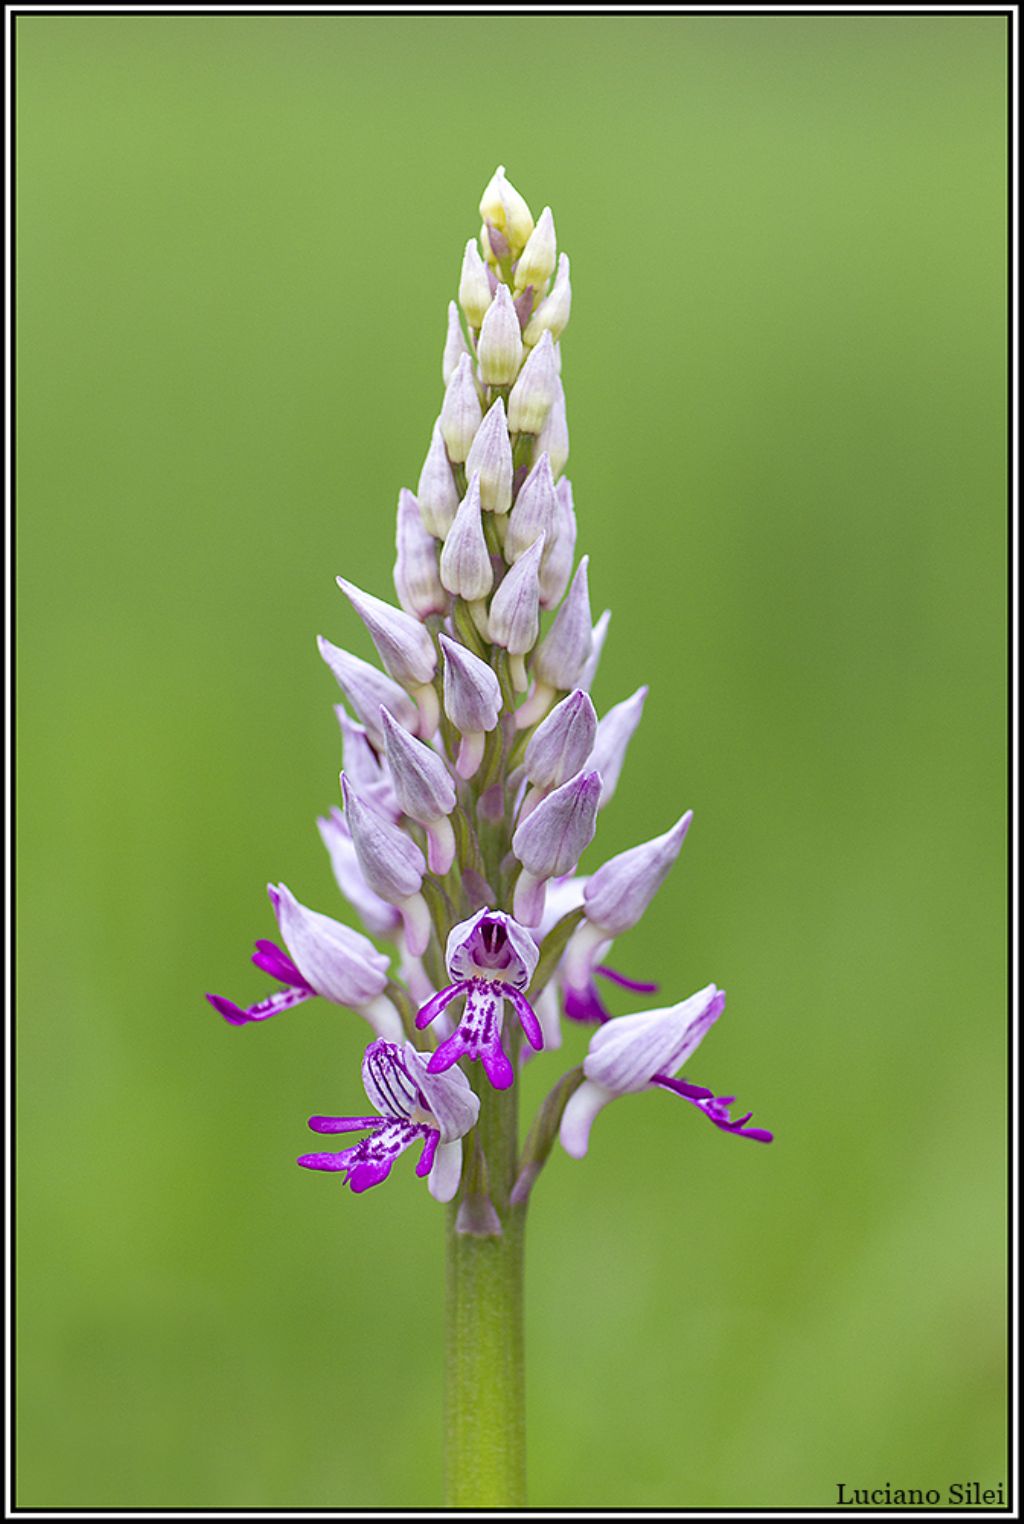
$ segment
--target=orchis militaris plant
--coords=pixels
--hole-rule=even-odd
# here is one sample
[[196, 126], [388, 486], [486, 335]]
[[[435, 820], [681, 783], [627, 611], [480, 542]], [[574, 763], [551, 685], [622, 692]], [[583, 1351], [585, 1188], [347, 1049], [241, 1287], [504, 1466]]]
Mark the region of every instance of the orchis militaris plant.
[[[386, 955], [365, 934], [299, 902], [283, 883], [269, 889], [282, 944], [258, 939], [252, 961], [282, 987], [247, 1007], [213, 994], [209, 1002], [233, 1026], [257, 1024], [318, 996], [362, 1017], [372, 1027], [361, 1079], [374, 1114], [309, 1118], [314, 1133], [365, 1133], [347, 1148], [301, 1155], [303, 1168], [338, 1173], [355, 1194], [384, 1183], [406, 1149], [420, 1145], [415, 1171], [447, 1210], [446, 1488], [451, 1506], [514, 1507], [525, 1501], [522, 1316], [523, 1235], [529, 1196], [557, 1138], [574, 1160], [586, 1154], [594, 1118], [614, 1099], [659, 1090], [687, 1101], [720, 1131], [766, 1143], [772, 1133], [729, 1114], [733, 1099], [680, 1076], [726, 1004], [715, 984], [674, 1004], [611, 1018], [599, 995], [598, 977], [650, 996], [657, 985], [628, 979], [605, 962], [613, 941], [640, 921], [682, 850], [692, 813], [583, 876], [577, 868], [618, 783], [648, 695], [644, 685], [599, 717], [589, 696], [610, 616], [591, 617], [586, 554], [576, 561], [576, 512], [565, 470], [569, 447], [560, 345], [572, 306], [568, 256], [559, 252], [550, 208], [537, 219], [500, 167], [482, 194], [480, 238], [466, 244], [456, 302], [450, 303], [442, 360], [443, 398], [415, 493], [403, 487], [398, 496], [394, 604], [338, 576], [338, 586], [375, 648], [380, 666], [319, 636], [319, 650], [347, 702], [336, 707], [342, 734], [341, 798], [318, 823], [340, 891], [370, 934], [393, 945]], [[562, 1045], [564, 1021], [594, 1028], [585, 1058], [557, 1079], [520, 1144], [516, 1076], [527, 1057]], [[356, 1077], [329, 1076], [330, 1094], [351, 1105]]]

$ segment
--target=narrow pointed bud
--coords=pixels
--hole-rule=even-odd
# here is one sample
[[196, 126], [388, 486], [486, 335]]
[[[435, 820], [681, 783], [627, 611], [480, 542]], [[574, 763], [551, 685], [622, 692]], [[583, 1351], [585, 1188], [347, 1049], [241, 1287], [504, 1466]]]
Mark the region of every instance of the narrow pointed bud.
[[430, 448], [421, 471], [416, 494], [424, 526], [433, 537], [444, 539], [453, 522], [459, 501], [457, 488], [438, 419], [433, 428]]
[[342, 704], [334, 706], [342, 734], [343, 768], [357, 792], [379, 812], [397, 819], [400, 811], [389, 774], [380, 759], [366, 727], [352, 720]]
[[440, 560], [440, 580], [448, 591], [471, 603], [485, 598], [493, 584], [493, 569], [483, 530], [479, 481], [479, 476], [474, 474], [442, 549]]
[[611, 617], [611, 611], [606, 609], [593, 626], [591, 653], [585, 665], [578, 684], [588, 690], [592, 688], [606, 639]]
[[539, 630], [539, 573], [545, 540], [542, 534], [509, 570], [493, 597], [488, 615], [491, 640], [505, 648], [512, 656], [523, 656], [534, 648]]
[[439, 639], [444, 658], [444, 711], [462, 737], [455, 769], [460, 777], [469, 778], [474, 775], [483, 757], [485, 733], [494, 729], [498, 723], [502, 705], [500, 685], [492, 668], [468, 649], [441, 633]]
[[540, 923], [544, 905], [544, 887], [546, 880], [570, 872], [593, 837], [601, 788], [600, 776], [595, 770], [579, 774], [546, 796], [518, 827], [513, 838], [513, 851], [524, 869], [517, 881], [513, 907], [513, 916], [525, 925], [536, 926]]
[[692, 811], [687, 811], [670, 830], [662, 835], [619, 854], [604, 864], [590, 877], [584, 892], [584, 903], [587, 921], [611, 937], [617, 936], [637, 924], [651, 902], [678, 856], [692, 820]]
[[385, 754], [398, 800], [404, 814], [421, 824], [428, 825], [452, 812], [456, 804], [456, 791], [450, 775], [441, 757], [423, 742], [414, 738], [382, 706], [381, 713]]
[[463, 332], [457, 304], [453, 300], [448, 307], [448, 325], [442, 360], [442, 374], [445, 387], [449, 381], [463, 355], [470, 355]]
[[430, 927], [429, 913], [420, 893], [426, 862], [420, 849], [401, 829], [372, 810], [353, 790], [343, 773], [341, 779], [346, 819], [361, 870], [371, 889], [384, 900], [396, 906], [402, 914], [408, 952], [420, 957], [429, 943]]
[[403, 487], [399, 495], [396, 522], [396, 558], [393, 574], [394, 585], [402, 608], [410, 615], [420, 619], [447, 612], [449, 599], [440, 581], [436, 542], [424, 527], [419, 505], [414, 495]]
[[510, 386], [517, 376], [522, 359], [523, 351], [519, 321], [507, 286], [499, 284], [495, 297], [483, 319], [477, 347], [479, 375], [481, 383], [496, 386]]
[[592, 750], [592, 765], [600, 771], [603, 782], [601, 808], [605, 807], [614, 795], [624, 762], [628, 746], [639, 724], [649, 690], [647, 685], [643, 685], [629, 698], [612, 707], [599, 721]]
[[538, 306], [525, 330], [524, 339], [529, 346], [538, 344], [543, 334], [549, 332], [553, 340], [558, 341], [568, 322], [571, 308], [570, 264], [568, 255], [563, 253], [559, 259], [557, 276], [550, 292]]
[[460, 360], [447, 386], [439, 420], [439, 424], [449, 458], [456, 463], [465, 461], [483, 415], [469, 355], [464, 355]]
[[536, 460], [542, 452], [548, 454], [552, 473], [555, 478], [559, 477], [567, 462], [570, 449], [567, 423], [565, 394], [560, 378], [556, 383], [555, 398], [540, 433], [536, 437], [534, 456]]
[[371, 664], [334, 645], [324, 637], [317, 636], [319, 652], [377, 747], [383, 745], [378, 713], [383, 703], [401, 723], [413, 731], [419, 725], [417, 708], [402, 687]]
[[554, 530], [550, 540], [546, 540], [540, 575], [541, 606], [546, 609], [554, 607], [563, 596], [569, 584], [575, 560], [577, 529], [571, 484], [567, 478], [561, 478], [555, 487], [556, 505], [554, 517]]
[[510, 393], [508, 409], [509, 428], [514, 433], [539, 434], [556, 397], [558, 374], [553, 342], [549, 333], [545, 333], [537, 345], [528, 356]]
[[516, 291], [520, 292], [531, 286], [537, 291], [541, 290], [555, 268], [557, 246], [553, 216], [550, 208], [545, 206], [516, 266], [514, 283]]
[[436, 666], [436, 652], [428, 632], [415, 617], [363, 591], [342, 577], [336, 577], [337, 583], [365, 625], [389, 675], [405, 689], [414, 690], [432, 682]]
[[465, 249], [458, 291], [458, 300], [471, 327], [479, 329], [491, 301], [491, 290], [486, 268], [474, 239], [469, 239]]
[[483, 193], [480, 204], [480, 214], [488, 228], [491, 246], [499, 258], [504, 257], [495, 246], [494, 231], [501, 234], [509, 252], [515, 257], [524, 249], [534, 229], [533, 217], [527, 202], [506, 177], [504, 166], [499, 166]]
[[544, 640], [538, 649], [534, 664], [534, 673], [538, 683], [545, 683], [556, 689], [570, 689], [578, 683], [592, 650], [593, 641], [587, 575], [588, 557], [584, 556], [581, 560], [569, 592]]
[[480, 503], [483, 510], [505, 514], [512, 504], [513, 459], [503, 398], [498, 397], [487, 412], [475, 436], [465, 463], [467, 477], [479, 476]]
[[533, 734], [527, 746], [524, 758], [526, 776], [532, 784], [541, 789], [556, 788], [579, 773], [591, 755], [598, 729], [596, 713], [588, 695], [578, 688], [555, 706]]
[[541, 536], [545, 536], [545, 545], [550, 543], [555, 527], [557, 507], [556, 494], [549, 457], [542, 453], [520, 488], [508, 522], [508, 529], [504, 549], [505, 559], [512, 564]]

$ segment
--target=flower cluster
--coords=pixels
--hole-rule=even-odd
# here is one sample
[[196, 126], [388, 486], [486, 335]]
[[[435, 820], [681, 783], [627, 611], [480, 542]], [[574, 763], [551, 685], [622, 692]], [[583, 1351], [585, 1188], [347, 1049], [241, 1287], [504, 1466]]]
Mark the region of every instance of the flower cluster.
[[523, 1201], [557, 1137], [573, 1158], [586, 1154], [593, 1119], [609, 1100], [659, 1088], [688, 1101], [720, 1130], [767, 1143], [772, 1134], [730, 1114], [731, 1099], [677, 1076], [723, 1011], [725, 995], [712, 984], [674, 1005], [611, 1018], [598, 993], [599, 976], [646, 995], [657, 986], [627, 979], [605, 963], [611, 943], [641, 920], [682, 849], [692, 818], [689, 810], [666, 830], [580, 877], [577, 867], [616, 788], [648, 694], [645, 685], [598, 717], [590, 693], [610, 615], [591, 618], [587, 556], [576, 559], [576, 515], [566, 468], [569, 446], [560, 343], [571, 309], [570, 268], [548, 207], [537, 220], [500, 167], [483, 193], [480, 237], [467, 243], [442, 353], [444, 395], [416, 489], [398, 494], [394, 579], [397, 606], [338, 576], [338, 586], [375, 647], [379, 666], [320, 636], [319, 652], [341, 689], [342, 803], [318, 822], [338, 886], [371, 935], [396, 945], [397, 967], [368, 936], [300, 903], [282, 883], [269, 889], [282, 943], [258, 940], [252, 962], [283, 987], [248, 1007], [211, 994], [210, 1003], [232, 1025], [255, 1024], [317, 996], [359, 1014], [374, 1031], [363, 1062], [363, 1084], [376, 1115], [309, 1119], [316, 1133], [367, 1132], [353, 1147], [299, 1158], [305, 1168], [341, 1172], [356, 1193], [385, 1180], [401, 1152], [421, 1141], [417, 1170], [438, 1200], [452, 1200], [480, 1175], [476, 1123], [489, 1090], [508, 1090], [529, 1051], [560, 1047], [563, 1019], [596, 1025], [586, 1057], [555, 1084], [519, 1154], [511, 1202]]

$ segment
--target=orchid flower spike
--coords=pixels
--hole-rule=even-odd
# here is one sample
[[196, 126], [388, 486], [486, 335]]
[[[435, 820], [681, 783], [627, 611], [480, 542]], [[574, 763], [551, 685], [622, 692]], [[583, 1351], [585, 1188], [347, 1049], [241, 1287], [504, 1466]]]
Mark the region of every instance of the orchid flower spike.
[[286, 951], [267, 939], [257, 941], [252, 961], [286, 988], [244, 1009], [221, 995], [208, 994], [209, 1003], [233, 1026], [241, 1026], [271, 1018], [315, 996], [352, 1009], [365, 1018], [381, 1036], [398, 1037], [402, 1032], [400, 1016], [387, 995], [389, 959], [378, 951], [368, 939], [347, 926], [301, 904], [283, 883], [267, 887]]
[[446, 965], [451, 982], [423, 1005], [416, 1017], [417, 1028], [427, 1027], [459, 997], [465, 996], [465, 1009], [454, 1032], [436, 1049], [427, 1066], [433, 1074], [447, 1070], [464, 1056], [481, 1062], [491, 1084], [497, 1089], [506, 1089], [514, 1082], [514, 1068], [502, 1044], [504, 1001], [511, 1003], [527, 1041], [537, 1051], [544, 1045], [538, 1017], [525, 995], [538, 961], [538, 948], [527, 930], [507, 913], [485, 909], [453, 928], [447, 940]]
[[675, 1006], [614, 1019], [597, 1028], [583, 1064], [584, 1081], [567, 1102], [560, 1126], [561, 1145], [574, 1159], [586, 1156], [591, 1127], [599, 1111], [614, 1098], [652, 1088], [662, 1088], [694, 1103], [719, 1130], [765, 1142], [772, 1142], [773, 1133], [749, 1125], [751, 1113], [732, 1121], [728, 1115], [732, 1097], [715, 1098], [713, 1091], [672, 1078], [697, 1048], [725, 1007], [725, 995], [712, 984]]
[[441, 1074], [430, 1071], [426, 1054], [419, 1053], [411, 1043], [377, 1040], [366, 1049], [362, 1069], [364, 1090], [379, 1116], [335, 1117], [311, 1116], [308, 1126], [320, 1135], [364, 1131], [369, 1134], [357, 1144], [341, 1151], [306, 1154], [296, 1160], [304, 1169], [342, 1173], [351, 1190], [358, 1194], [386, 1180], [396, 1160], [407, 1149], [422, 1139], [422, 1149], [415, 1174], [427, 1178], [430, 1193], [439, 1202], [451, 1201], [458, 1189], [462, 1167], [462, 1139], [478, 1119], [480, 1102], [460, 1069]]

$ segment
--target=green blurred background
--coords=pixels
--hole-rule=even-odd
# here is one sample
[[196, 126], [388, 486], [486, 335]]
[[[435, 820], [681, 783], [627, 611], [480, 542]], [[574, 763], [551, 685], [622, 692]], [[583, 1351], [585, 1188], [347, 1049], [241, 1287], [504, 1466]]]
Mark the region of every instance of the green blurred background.
[[[439, 401], [445, 315], [482, 187], [499, 159], [572, 256], [575, 309], [563, 346], [581, 548], [591, 551], [593, 606], [615, 614], [595, 694], [600, 709], [650, 681], [648, 711], [587, 865], [663, 829], [688, 805], [697, 818], [678, 868], [616, 959], [678, 999], [713, 978], [729, 990], [729, 1011], [693, 1065], [692, 1078], [738, 1094], [778, 1136], [770, 1150], [724, 1137], [666, 1096], [635, 1097], [601, 1116], [585, 1164], [556, 1154], [535, 1195], [529, 1243], [528, 1337], [531, 1503], [596, 1506], [828, 1505], [846, 1487], [1004, 1481], [1004, 182], [1004, 17], [30, 17], [17, 31], [18, 278], [19, 1494], [20, 1506], [420, 1506], [440, 1500], [442, 1215], [407, 1168], [362, 1200], [294, 1166], [309, 1113], [356, 1107], [363, 1024], [321, 1003], [260, 1029], [230, 1030], [201, 998], [207, 988], [254, 999], [268, 982], [246, 963], [252, 939], [274, 929], [263, 885], [281, 877], [307, 902], [341, 912], [313, 818], [337, 798], [336, 689], [313, 647], [316, 632], [370, 654], [334, 573], [388, 596], [397, 489], [415, 483]], [[552, 1055], [531, 1066], [522, 1088], [536, 1099], [564, 1067]]]

